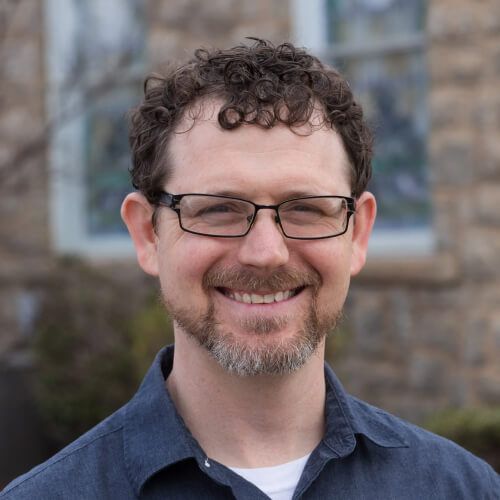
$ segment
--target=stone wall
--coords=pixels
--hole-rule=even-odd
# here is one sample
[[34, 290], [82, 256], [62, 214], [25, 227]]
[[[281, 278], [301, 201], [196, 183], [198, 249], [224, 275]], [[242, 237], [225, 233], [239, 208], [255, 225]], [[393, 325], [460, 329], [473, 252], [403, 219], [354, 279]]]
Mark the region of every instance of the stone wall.
[[[26, 322], [23, 316], [30, 303], [36, 308], [36, 292], [45, 277], [53, 269], [55, 255], [51, 247], [48, 149], [51, 125], [48, 120], [46, 110], [46, 60], [44, 29], [44, 3], [30, 0], [4, 1], [0, 6], [0, 280], [0, 362], [11, 363], [13, 350], [22, 349], [25, 344]], [[242, 2], [223, 0], [208, 2], [197, 0], [147, 0], [147, 10], [149, 68], [160, 68], [165, 62], [185, 59], [200, 45], [224, 46], [240, 42], [246, 35], [261, 36], [278, 42], [288, 38], [288, 4], [282, 0]], [[129, 267], [135, 267], [135, 259], [129, 259]], [[97, 264], [108, 265], [109, 261]]]
[[237, 2], [230, 0], [215, 0], [208, 2], [200, 0], [150, 0], [150, 52], [153, 68], [167, 60], [173, 61], [191, 56], [193, 50], [201, 46], [225, 47], [239, 43], [247, 36], [259, 36], [277, 42], [289, 39], [289, 19], [288, 2], [281, 0], [257, 0]]
[[429, 107], [430, 121], [429, 143], [434, 224], [437, 246], [435, 255], [420, 259], [393, 261], [372, 258], [364, 272], [354, 283], [348, 307], [347, 328], [352, 332], [352, 341], [343, 353], [338, 353], [336, 364], [347, 386], [354, 392], [376, 404], [416, 421], [441, 407], [500, 403], [500, 124], [500, 10], [497, 1], [472, 2], [468, 1], [435, 0], [430, 3], [428, 22]]
[[47, 166], [45, 159], [45, 150], [47, 135], [45, 131], [45, 99], [43, 37], [41, 20], [42, 16], [42, 2], [23, 1], [19, 2], [3, 2], [0, 8], [0, 318], [0, 359], [22, 335], [23, 323], [21, 312], [27, 291], [26, 284], [36, 279], [45, 271], [50, 260], [49, 238]]
[[[8, 411], [0, 412], [0, 442], [5, 445], [0, 452], [0, 489], [8, 481], [48, 455], [44, 439], [35, 432], [39, 422], [27, 392], [33, 372], [30, 344], [34, 333], [32, 321], [44, 283], [57, 265], [57, 256], [52, 247], [50, 229], [49, 153], [50, 129], [46, 111], [46, 58], [44, 28], [44, 2], [29, 0], [4, 0], [0, 5], [0, 372], [6, 374], [0, 392], [0, 407]], [[239, 42], [247, 35], [261, 36], [277, 42], [288, 39], [288, 3], [281, 0], [253, 0], [249, 2], [235, 2], [231, 0], [146, 0], [150, 69], [158, 68], [167, 60], [185, 59], [200, 44], [222, 46]], [[134, 257], [123, 261], [95, 260], [94, 264], [121, 278], [129, 301], [153, 289], [154, 285], [139, 272]], [[21, 451], [14, 456], [12, 450], [16, 441]], [[26, 396], [13, 398], [18, 393]]]
[[[342, 329], [330, 344], [334, 365], [348, 389], [375, 404], [416, 421], [440, 407], [500, 403], [500, 205], [500, 11], [497, 0], [431, 0], [429, 11], [428, 61], [430, 74], [429, 105], [431, 125], [429, 135], [432, 195], [437, 250], [434, 255], [414, 259], [371, 258], [364, 272], [354, 280]], [[0, 15], [0, 363], [25, 365], [27, 357], [23, 355], [37, 291], [55, 261], [50, 242], [48, 172], [46, 149], [44, 39], [43, 34], [43, 2], [24, 0], [1, 3]], [[168, 60], [184, 59], [198, 45], [226, 46], [240, 41], [246, 35], [261, 36], [278, 42], [289, 38], [288, 2], [281, 0], [258, 0], [239, 2], [228, 0], [148, 0], [149, 48], [152, 69]], [[136, 276], [134, 259], [120, 264], [120, 272]]]

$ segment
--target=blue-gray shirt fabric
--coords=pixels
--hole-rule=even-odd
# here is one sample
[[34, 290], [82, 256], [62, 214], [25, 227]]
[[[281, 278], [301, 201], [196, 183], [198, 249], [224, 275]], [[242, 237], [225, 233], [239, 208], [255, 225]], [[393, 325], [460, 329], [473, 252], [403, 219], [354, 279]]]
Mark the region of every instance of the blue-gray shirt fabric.
[[[12, 499], [62, 500], [73, 499], [203, 499], [264, 499], [268, 497], [256, 487], [206, 455], [184, 425], [165, 388], [165, 380], [173, 365], [173, 346], [161, 350], [137, 393], [126, 405], [50, 459], [12, 482], [0, 495], [3, 500]], [[309, 458], [294, 494], [294, 499], [419, 499], [500, 499], [500, 478], [489, 465], [456, 445], [371, 406], [346, 394], [333, 372], [327, 365], [325, 371], [327, 384], [325, 436]]]

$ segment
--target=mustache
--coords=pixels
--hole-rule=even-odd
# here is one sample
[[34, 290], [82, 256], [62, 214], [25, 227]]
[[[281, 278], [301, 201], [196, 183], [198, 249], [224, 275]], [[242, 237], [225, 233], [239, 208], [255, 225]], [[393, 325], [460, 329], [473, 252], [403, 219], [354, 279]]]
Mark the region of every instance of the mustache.
[[217, 268], [212, 268], [205, 273], [202, 283], [205, 289], [212, 288], [226, 288], [246, 290], [252, 292], [257, 292], [261, 290], [265, 290], [271, 293], [308, 286], [319, 288], [322, 280], [318, 272], [313, 269], [302, 270], [290, 269], [278, 269], [266, 275], [259, 274], [250, 269], [237, 266]]

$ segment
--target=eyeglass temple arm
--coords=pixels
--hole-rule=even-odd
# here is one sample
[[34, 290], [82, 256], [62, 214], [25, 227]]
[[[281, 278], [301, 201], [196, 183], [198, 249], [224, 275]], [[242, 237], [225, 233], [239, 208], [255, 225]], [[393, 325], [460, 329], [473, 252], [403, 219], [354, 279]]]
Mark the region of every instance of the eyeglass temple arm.
[[175, 195], [165, 192], [161, 192], [157, 197], [157, 203], [161, 204], [178, 212], [179, 208], [176, 207], [177, 203], [181, 200], [182, 196]]

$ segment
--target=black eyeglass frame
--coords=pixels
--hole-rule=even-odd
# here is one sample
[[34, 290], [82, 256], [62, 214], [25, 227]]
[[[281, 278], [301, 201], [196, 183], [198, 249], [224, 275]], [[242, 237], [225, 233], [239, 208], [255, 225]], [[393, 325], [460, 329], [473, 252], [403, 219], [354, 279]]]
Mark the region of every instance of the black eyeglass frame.
[[[267, 205], [257, 204], [249, 200], [244, 199], [231, 196], [201, 193], [194, 193], [172, 194], [165, 191], [160, 191], [155, 200], [155, 204], [167, 207], [177, 213], [179, 225], [183, 231], [193, 234], [204, 236], [220, 238], [237, 238], [246, 236], [250, 231], [255, 222], [259, 210], [264, 209], [270, 209], [276, 211], [275, 221], [279, 226], [284, 236], [289, 239], [302, 240], [317, 240], [337, 237], [347, 232], [350, 218], [356, 213], [356, 198], [337, 195], [331, 195], [307, 196], [289, 199], [274, 205]], [[181, 211], [178, 205], [183, 197], [192, 195], [218, 198], [222, 198], [230, 200], [243, 201], [254, 206], [254, 213], [246, 231], [238, 235], [217, 235], [199, 232], [188, 229], [182, 226]], [[279, 215], [279, 207], [286, 203], [309, 198], [332, 198], [345, 200], [347, 205], [347, 212], [346, 216], [345, 227], [342, 232], [332, 235], [316, 237], [302, 237], [288, 236], [283, 227]]]

